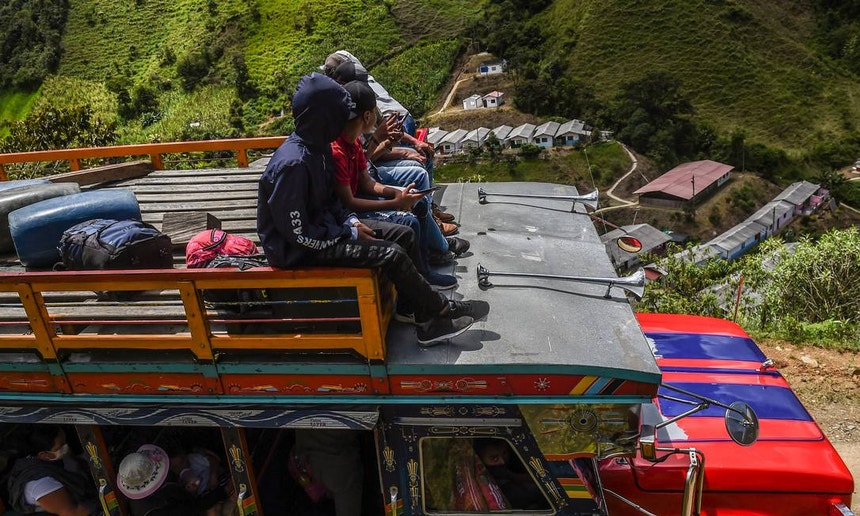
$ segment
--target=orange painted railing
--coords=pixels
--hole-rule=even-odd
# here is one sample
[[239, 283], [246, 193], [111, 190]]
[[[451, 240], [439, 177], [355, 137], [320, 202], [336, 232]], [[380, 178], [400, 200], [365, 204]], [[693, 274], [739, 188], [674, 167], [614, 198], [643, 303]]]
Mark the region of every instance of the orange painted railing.
[[166, 154], [208, 151], [235, 151], [238, 167], [243, 168], [248, 166], [247, 151], [251, 149], [275, 149], [285, 140], [285, 136], [253, 138], [142, 144], [102, 147], [67, 149], [0, 154], [0, 180], [8, 180], [4, 165], [20, 163], [63, 161], [68, 161], [72, 171], [81, 170], [81, 160], [97, 158], [126, 157], [149, 156], [154, 169], [159, 170], [164, 168], [162, 156]]
[[[392, 309], [393, 293], [390, 287], [380, 286], [375, 270], [354, 268], [310, 268], [291, 270], [273, 270], [267, 266], [245, 271], [225, 269], [192, 269], [0, 273], [0, 294], [6, 299], [0, 312], [0, 326], [25, 327], [27, 331], [0, 333], [0, 349], [31, 349], [45, 360], [56, 360], [61, 352], [90, 349], [187, 350], [199, 360], [212, 360], [222, 350], [352, 350], [372, 361], [385, 359], [385, 337]], [[349, 318], [339, 315], [319, 317], [311, 321], [339, 323], [348, 318], [355, 323], [347, 330], [327, 333], [289, 332], [265, 332], [261, 334], [232, 334], [212, 331], [213, 325], [244, 321], [238, 314], [215, 311], [204, 302], [202, 291], [216, 289], [265, 289], [346, 289], [357, 313]], [[126, 301], [97, 300], [94, 292], [140, 292], [159, 293], [148, 296], [139, 293]], [[284, 324], [306, 321], [265, 314], [254, 320], [259, 323]], [[111, 326], [116, 330], [107, 334], [82, 332], [87, 326]], [[308, 290], [292, 290], [301, 304]], [[10, 295], [17, 297], [17, 303], [11, 302]], [[186, 328], [177, 332], [177, 325]]]

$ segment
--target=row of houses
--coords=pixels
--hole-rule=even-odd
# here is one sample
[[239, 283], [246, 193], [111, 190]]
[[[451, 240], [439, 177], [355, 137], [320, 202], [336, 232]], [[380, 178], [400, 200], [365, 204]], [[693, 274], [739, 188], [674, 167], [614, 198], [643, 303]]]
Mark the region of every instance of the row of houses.
[[591, 134], [591, 127], [579, 120], [574, 119], [564, 123], [560, 123], [552, 121], [536, 126], [528, 123], [515, 127], [504, 125], [492, 129], [481, 127], [470, 131], [459, 129], [449, 132], [436, 127], [432, 128], [428, 131], [427, 141], [435, 146], [439, 154], [451, 154], [468, 151], [469, 149], [481, 146], [491, 134], [497, 138], [504, 148], [515, 148], [528, 144], [532, 144], [545, 148], [574, 145], [588, 138]]
[[503, 92], [498, 91], [494, 91], [484, 95], [475, 94], [468, 97], [463, 100], [463, 110], [469, 110], [487, 108], [496, 108], [504, 104], [505, 101]]
[[[808, 215], [819, 210], [829, 198], [828, 191], [815, 184], [805, 181], [801, 181], [790, 185], [772, 200], [741, 223], [728, 230], [710, 241], [683, 252], [682, 257], [698, 264], [717, 257], [727, 260], [735, 259], [747, 252], [765, 239], [779, 232], [795, 217]], [[662, 231], [647, 224], [638, 224], [619, 227], [602, 235], [601, 238], [612, 261], [619, 270], [629, 270], [641, 265], [640, 256], [648, 253], [662, 256], [668, 242], [682, 243], [677, 236]], [[620, 236], [628, 236], [636, 238], [642, 245], [638, 252], [628, 252], [614, 244]], [[655, 279], [663, 274], [653, 266], [648, 266], [645, 273], [649, 279]]]

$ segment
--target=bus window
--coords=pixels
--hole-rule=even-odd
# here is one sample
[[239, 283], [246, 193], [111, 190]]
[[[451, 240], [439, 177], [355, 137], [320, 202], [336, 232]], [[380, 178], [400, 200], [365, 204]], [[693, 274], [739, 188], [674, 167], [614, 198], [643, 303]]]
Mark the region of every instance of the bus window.
[[425, 508], [427, 512], [438, 513], [483, 513], [501, 511], [550, 511], [550, 504], [520, 457], [506, 439], [497, 438], [469, 438], [429, 437], [421, 440], [420, 444]]

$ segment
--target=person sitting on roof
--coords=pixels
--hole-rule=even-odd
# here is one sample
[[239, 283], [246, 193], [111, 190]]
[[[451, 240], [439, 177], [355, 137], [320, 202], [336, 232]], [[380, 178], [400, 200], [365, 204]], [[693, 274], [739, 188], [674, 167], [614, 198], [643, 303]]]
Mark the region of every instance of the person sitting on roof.
[[14, 510], [22, 514], [47, 513], [63, 516], [86, 516], [97, 513], [94, 483], [69, 454], [70, 450], [64, 431], [60, 427], [51, 425], [35, 425], [27, 436], [28, 456], [18, 459], [13, 466], [8, 478], [8, 488], [10, 504]]
[[[367, 82], [377, 96], [377, 107], [384, 121], [398, 125], [397, 129], [384, 135], [378, 134], [379, 152], [376, 146], [371, 146], [368, 155], [373, 165], [370, 170], [371, 174], [377, 181], [387, 184], [403, 186], [414, 181], [419, 184], [413, 176], [416, 166], [425, 169], [432, 185], [434, 146], [429, 143], [415, 139], [415, 120], [406, 108], [390, 95], [384, 87], [370, 75], [358, 59], [348, 51], [338, 50], [327, 57], [321, 68], [325, 74], [344, 84], [353, 80], [359, 80]], [[456, 233], [456, 225], [453, 225], [454, 217], [433, 204], [433, 216], [437, 218], [444, 235], [450, 236]], [[385, 124], [380, 124], [380, 129], [384, 128]], [[391, 145], [383, 147], [389, 141]]]
[[470, 303], [450, 300], [434, 290], [415, 268], [418, 249], [414, 232], [405, 226], [367, 219], [362, 220], [342, 206], [334, 194], [334, 163], [330, 145], [343, 130], [350, 114], [350, 97], [346, 90], [328, 77], [317, 73], [301, 78], [294, 94], [292, 108], [296, 129], [275, 152], [259, 180], [257, 216], [257, 230], [270, 266], [285, 268], [304, 265], [318, 265], [371, 268], [379, 267], [394, 284], [400, 297], [405, 303], [400, 312], [404, 317], [413, 312], [417, 324], [418, 344], [424, 346], [435, 345], [462, 333], [473, 324]]
[[[417, 186], [411, 183], [404, 188], [387, 186], [374, 181], [368, 173], [366, 157], [360, 141], [360, 134], [371, 132], [377, 122], [374, 93], [365, 82], [353, 81], [344, 85], [352, 100], [350, 118], [341, 134], [331, 145], [336, 168], [335, 179], [335, 192], [343, 205], [360, 213], [360, 217], [407, 225], [414, 230], [419, 246], [419, 261], [416, 266], [430, 284], [442, 289], [453, 288], [457, 283], [455, 277], [430, 271], [427, 265], [431, 248], [434, 242], [442, 241], [445, 248], [435, 250], [443, 253], [449, 250], [448, 242], [442, 236], [430, 213], [429, 204], [423, 193], [410, 193]], [[467, 241], [451, 244], [463, 252], [469, 247]]]

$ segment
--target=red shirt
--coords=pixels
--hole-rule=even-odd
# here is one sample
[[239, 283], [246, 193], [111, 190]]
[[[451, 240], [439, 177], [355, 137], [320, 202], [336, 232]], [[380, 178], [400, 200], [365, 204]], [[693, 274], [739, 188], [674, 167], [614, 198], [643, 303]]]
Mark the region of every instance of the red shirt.
[[335, 166], [335, 180], [339, 183], [349, 185], [353, 195], [357, 194], [360, 174], [367, 166], [367, 161], [366, 154], [361, 144], [359, 139], [349, 142], [344, 139], [341, 134], [331, 145]]

